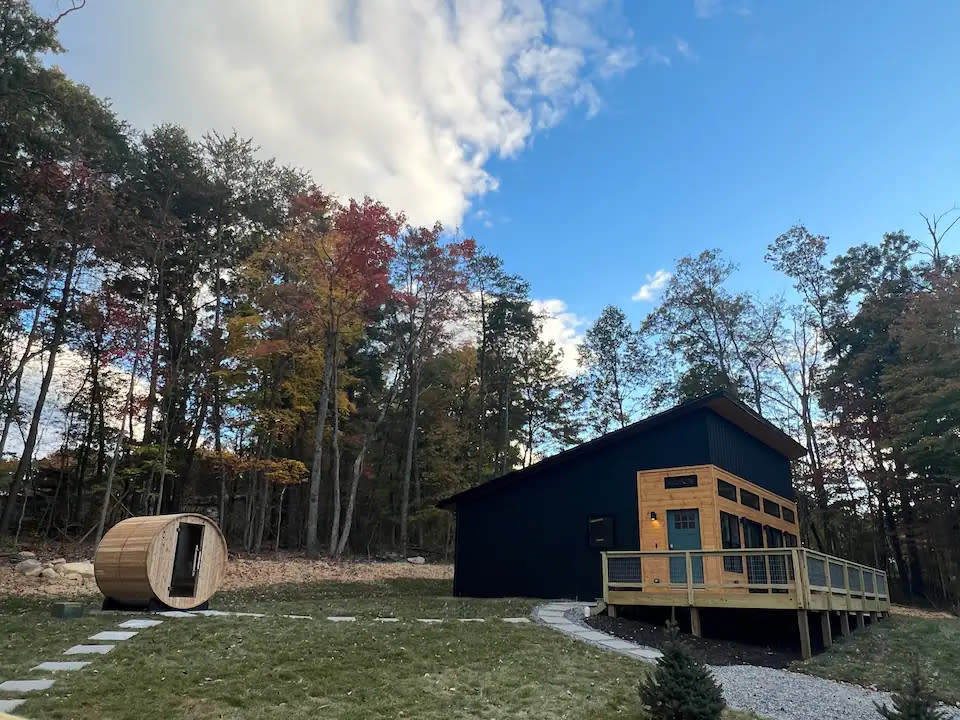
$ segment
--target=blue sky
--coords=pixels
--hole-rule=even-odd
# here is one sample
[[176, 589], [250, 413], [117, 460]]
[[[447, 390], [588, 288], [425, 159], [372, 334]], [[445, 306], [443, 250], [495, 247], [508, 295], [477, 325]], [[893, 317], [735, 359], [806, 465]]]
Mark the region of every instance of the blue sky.
[[560, 322], [570, 339], [609, 302], [621, 305], [638, 321], [653, 305], [630, 300], [647, 276], [707, 247], [720, 247], [741, 266], [737, 287], [770, 294], [788, 285], [763, 264], [764, 248], [796, 221], [833, 238], [834, 249], [879, 238], [887, 230], [923, 231], [917, 211], [943, 211], [959, 200], [957, 126], [960, 4], [940, 2], [889, 3], [734, 0], [514, 0], [374, 2], [290, 0], [284, 3], [237, 0], [226, 13], [218, 2], [89, 0], [88, 7], [65, 21], [61, 37], [71, 53], [57, 60], [71, 76], [112, 99], [120, 115], [142, 128], [161, 121], [181, 122], [193, 132], [234, 127], [286, 162], [304, 165], [331, 191], [374, 194], [425, 223], [436, 216], [472, 235], [531, 282], [533, 295], [569, 312]]

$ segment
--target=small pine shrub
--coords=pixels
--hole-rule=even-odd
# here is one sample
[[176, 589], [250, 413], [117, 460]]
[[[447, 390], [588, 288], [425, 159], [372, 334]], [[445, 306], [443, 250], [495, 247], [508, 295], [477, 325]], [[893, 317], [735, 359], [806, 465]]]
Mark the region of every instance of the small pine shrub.
[[670, 626], [671, 638], [663, 649], [663, 656], [658, 660], [655, 668], [639, 685], [640, 700], [653, 717], [659, 720], [718, 720], [725, 706], [721, 690], [709, 671], [704, 665], [689, 655], [679, 640], [676, 624]]
[[918, 660], [914, 665], [909, 677], [907, 686], [902, 693], [896, 693], [892, 695], [893, 708], [875, 703], [879, 714], [887, 720], [946, 720], [946, 714], [937, 708], [938, 703], [927, 683]]

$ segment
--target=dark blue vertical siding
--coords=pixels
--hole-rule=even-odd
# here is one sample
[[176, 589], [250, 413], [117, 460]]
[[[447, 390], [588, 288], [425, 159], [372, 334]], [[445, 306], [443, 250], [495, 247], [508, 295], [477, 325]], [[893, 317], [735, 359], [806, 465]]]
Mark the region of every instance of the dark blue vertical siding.
[[613, 515], [616, 549], [638, 549], [639, 537], [636, 475], [639, 470], [710, 463], [710, 447], [706, 412], [697, 412], [612, 445], [570, 460], [484, 496], [457, 504], [457, 552], [454, 587], [456, 594], [483, 597], [515, 596], [594, 599], [602, 595], [599, 551], [588, 547], [588, 518], [593, 515]]
[[711, 463], [792, 501], [794, 494], [791, 482], [790, 463], [788, 459], [762, 442], [745, 432], [735, 425], [711, 411], [705, 411], [704, 415], [707, 423]]

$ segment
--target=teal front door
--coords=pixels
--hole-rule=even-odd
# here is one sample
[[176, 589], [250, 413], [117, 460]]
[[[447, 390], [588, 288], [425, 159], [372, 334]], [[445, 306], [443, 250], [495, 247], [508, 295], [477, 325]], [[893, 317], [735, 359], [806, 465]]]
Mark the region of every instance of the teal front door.
[[[699, 511], [695, 509], [667, 510], [668, 541], [670, 550], [701, 550], [701, 540], [699, 520]], [[670, 583], [686, 584], [686, 560], [685, 556], [670, 557]], [[704, 583], [702, 557], [694, 557], [691, 559], [693, 582], [700, 584]]]

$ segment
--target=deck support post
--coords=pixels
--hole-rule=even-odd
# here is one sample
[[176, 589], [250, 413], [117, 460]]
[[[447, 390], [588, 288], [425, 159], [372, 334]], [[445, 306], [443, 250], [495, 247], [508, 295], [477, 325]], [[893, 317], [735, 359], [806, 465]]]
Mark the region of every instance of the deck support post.
[[865, 628], [865, 620], [864, 613], [858, 611], [855, 613], [856, 619], [856, 625], [858, 630]]
[[849, 618], [849, 613], [846, 609], [840, 612], [840, 619], [841, 635], [844, 637], [848, 637], [851, 633]]
[[800, 636], [801, 650], [801, 655], [804, 660], [809, 659], [812, 655], [810, 633], [808, 615], [808, 611], [803, 609], [797, 610], [798, 626]]
[[825, 649], [829, 649], [833, 645], [831, 624], [829, 611], [824, 611], [820, 613], [822, 636]]
[[691, 606], [690, 610], [691, 626], [691, 634], [698, 638], [702, 637], [702, 629], [699, 608]]
[[617, 617], [617, 606], [612, 604], [607, 604], [607, 613], [608, 617], [615, 618]]
[[875, 611], [871, 611], [873, 612], [870, 612], [870, 622], [871, 626], [877, 623], [880, 614]]

